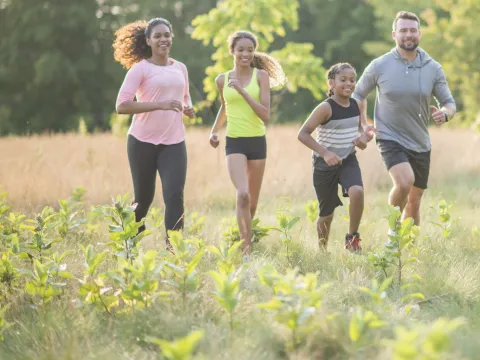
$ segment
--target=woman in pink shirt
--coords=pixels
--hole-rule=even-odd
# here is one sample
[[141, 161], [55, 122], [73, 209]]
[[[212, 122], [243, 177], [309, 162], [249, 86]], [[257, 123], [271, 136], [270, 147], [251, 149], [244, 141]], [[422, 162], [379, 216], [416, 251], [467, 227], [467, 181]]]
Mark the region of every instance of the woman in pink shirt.
[[[184, 64], [169, 57], [173, 36], [171, 24], [166, 19], [156, 18], [147, 22], [139, 21], [126, 25], [115, 32], [116, 38], [113, 45], [115, 59], [128, 69], [125, 79], [120, 89], [115, 107], [119, 114], [133, 114], [133, 120], [128, 133], [127, 150], [133, 182], [136, 207], [136, 220], [139, 221], [146, 216], [155, 194], [156, 171], [160, 175], [165, 206], [165, 224], [168, 239], [168, 230], [177, 230], [183, 228], [184, 206], [184, 188], [186, 176], [187, 160], [183, 114], [191, 118], [195, 116], [191, 103], [187, 70]], [[145, 230], [144, 225], [139, 231]]]

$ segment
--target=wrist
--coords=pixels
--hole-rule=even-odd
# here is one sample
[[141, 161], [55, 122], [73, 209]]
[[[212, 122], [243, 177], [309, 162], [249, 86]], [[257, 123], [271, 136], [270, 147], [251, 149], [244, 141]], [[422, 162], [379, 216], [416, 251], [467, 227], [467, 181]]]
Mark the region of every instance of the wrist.
[[448, 112], [444, 110], [442, 110], [443, 113], [445, 118], [445, 122], [448, 122], [450, 117], [449, 116]]

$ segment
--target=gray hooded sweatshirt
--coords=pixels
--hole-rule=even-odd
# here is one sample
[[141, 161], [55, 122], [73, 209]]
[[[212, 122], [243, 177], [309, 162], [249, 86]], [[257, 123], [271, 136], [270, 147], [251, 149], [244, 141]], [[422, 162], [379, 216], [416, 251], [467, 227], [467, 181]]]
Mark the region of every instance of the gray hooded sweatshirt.
[[430, 151], [431, 147], [428, 125], [431, 111], [429, 107], [432, 95], [434, 96], [441, 107], [449, 103], [456, 104], [449, 89], [442, 66], [430, 57], [423, 49], [417, 48], [417, 56], [414, 61], [408, 62], [399, 55], [395, 47], [388, 53], [372, 61], [367, 67], [358, 82], [353, 97], [359, 100], [365, 99], [373, 89], [377, 89], [374, 116], [377, 138], [383, 140], [394, 140], [406, 148], [418, 152], [425, 152]]

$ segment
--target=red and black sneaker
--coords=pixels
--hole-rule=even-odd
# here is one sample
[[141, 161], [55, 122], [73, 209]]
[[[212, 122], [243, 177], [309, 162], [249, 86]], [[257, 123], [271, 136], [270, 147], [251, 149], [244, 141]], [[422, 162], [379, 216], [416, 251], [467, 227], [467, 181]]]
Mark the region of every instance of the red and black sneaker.
[[353, 252], [361, 252], [362, 250], [360, 243], [361, 239], [360, 238], [360, 234], [357, 232], [353, 234], [346, 234], [345, 243], [345, 250], [347, 250]]

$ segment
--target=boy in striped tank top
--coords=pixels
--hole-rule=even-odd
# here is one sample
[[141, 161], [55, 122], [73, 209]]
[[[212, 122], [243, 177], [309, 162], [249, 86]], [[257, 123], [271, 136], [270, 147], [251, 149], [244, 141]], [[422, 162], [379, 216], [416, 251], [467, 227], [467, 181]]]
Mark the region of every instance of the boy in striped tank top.
[[[319, 204], [319, 218], [317, 222], [317, 230], [320, 248], [326, 249], [335, 207], [343, 205], [338, 195], [338, 185], [341, 184], [343, 196], [350, 198], [350, 226], [345, 238], [345, 249], [350, 251], [361, 252], [360, 237], [358, 230], [362, 215], [364, 204], [363, 184], [360, 168], [355, 153], [355, 146], [365, 150], [367, 144], [373, 137], [371, 128], [364, 132], [361, 126], [359, 104], [351, 95], [355, 89], [356, 79], [356, 72], [352, 65], [345, 63], [339, 63], [330, 68], [327, 75], [329, 90], [327, 99], [315, 108], [298, 133], [298, 139], [309, 148], [313, 150], [313, 181]], [[311, 135], [314, 130], [318, 130], [316, 141]]]

